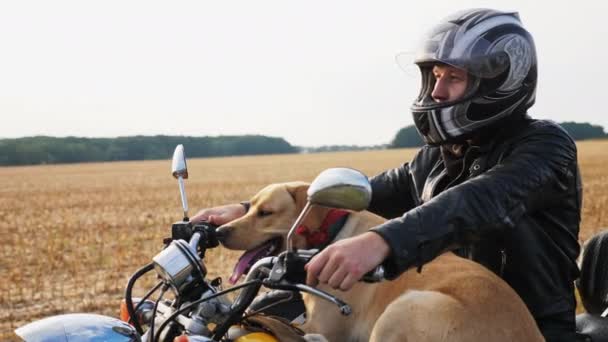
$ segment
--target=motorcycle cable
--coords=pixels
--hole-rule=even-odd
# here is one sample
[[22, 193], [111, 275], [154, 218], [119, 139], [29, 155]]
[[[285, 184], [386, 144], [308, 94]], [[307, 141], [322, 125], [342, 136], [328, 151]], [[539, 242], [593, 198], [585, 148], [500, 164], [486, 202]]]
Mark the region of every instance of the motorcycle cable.
[[[133, 306], [132, 297], [132, 290], [136, 280], [138, 279], [146, 273], [154, 269], [154, 263], [149, 263], [136, 271], [130, 278], [127, 284], [125, 292], [125, 301], [126, 307], [130, 317], [135, 317], [135, 311]], [[137, 332], [141, 335], [143, 335], [143, 330], [140, 325], [137, 319], [133, 319], [133, 325]]]
[[287, 303], [294, 299], [293, 291], [289, 292], [289, 296], [283, 299], [276, 300], [276, 301], [266, 305], [258, 309], [247, 312], [248, 313], [243, 316], [243, 319], [245, 319], [258, 314], [276, 306]]
[[166, 319], [159, 327], [157, 335], [153, 337], [153, 342], [158, 342], [160, 335], [169, 322], [173, 321], [177, 316], [191, 309], [195, 306], [201, 303], [206, 301], [249, 286], [261, 284], [261, 280], [256, 279], [232, 287], [228, 289], [221, 291], [215, 293], [209, 296], [200, 299], [195, 301], [184, 307], [177, 310]]
[[160, 294], [155, 303], [152, 313], [152, 320], [150, 324], [150, 332], [149, 339], [153, 339], [154, 335], [154, 328], [155, 320], [159, 302], [161, 301], [165, 293], [169, 288], [169, 287], [166, 283], [162, 288]]
[[[150, 290], [146, 293], [135, 307], [134, 312], [137, 313], [137, 312], [143, 305], [148, 298], [157, 290], [162, 286], [164, 282], [160, 281]], [[131, 324], [133, 320], [133, 317], [129, 317], [129, 319], [127, 323]]]
[[256, 295], [257, 295], [263, 283], [260, 279], [261, 282], [252, 287], [242, 291], [236, 299], [231, 307], [231, 312], [223, 323], [219, 324], [213, 332], [213, 339], [217, 340], [226, 334], [230, 327], [231, 326], [242, 320], [244, 313], [254, 300]]

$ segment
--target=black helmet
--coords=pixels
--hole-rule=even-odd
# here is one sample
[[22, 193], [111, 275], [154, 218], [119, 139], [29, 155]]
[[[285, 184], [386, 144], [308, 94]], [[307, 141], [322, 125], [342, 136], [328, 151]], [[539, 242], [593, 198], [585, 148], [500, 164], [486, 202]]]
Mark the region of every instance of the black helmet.
[[[514, 115], [523, 113], [534, 104], [537, 78], [537, 61], [534, 43], [530, 34], [523, 28], [518, 14], [487, 9], [472, 9], [457, 13], [443, 20], [426, 35], [414, 61], [419, 66], [422, 77], [421, 92], [411, 107], [416, 127], [427, 144], [458, 143], [477, 134], [483, 128], [493, 125]], [[446, 64], [468, 71], [469, 81], [464, 95], [457, 100], [444, 102], [435, 102], [431, 96], [436, 82], [431, 69], [437, 64]]]

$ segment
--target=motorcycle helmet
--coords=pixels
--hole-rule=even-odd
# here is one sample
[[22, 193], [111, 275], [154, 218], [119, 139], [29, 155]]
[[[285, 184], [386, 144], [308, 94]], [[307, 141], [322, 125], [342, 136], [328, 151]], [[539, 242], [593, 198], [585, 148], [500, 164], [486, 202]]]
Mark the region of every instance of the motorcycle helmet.
[[[426, 144], [437, 145], [448, 143], [460, 143], [475, 135], [483, 129], [497, 124], [515, 114], [522, 114], [534, 103], [537, 79], [537, 62], [534, 42], [528, 31], [524, 29], [517, 13], [513, 12], [503, 12], [487, 9], [473, 9], [459, 12], [443, 20], [426, 34], [413, 62], [419, 67], [421, 75], [421, 89], [411, 108], [415, 125]], [[433, 67], [438, 64], [447, 65], [466, 70], [469, 74], [467, 88], [464, 95], [453, 101], [436, 102], [431, 95], [435, 85], [435, 78], [432, 72]]]

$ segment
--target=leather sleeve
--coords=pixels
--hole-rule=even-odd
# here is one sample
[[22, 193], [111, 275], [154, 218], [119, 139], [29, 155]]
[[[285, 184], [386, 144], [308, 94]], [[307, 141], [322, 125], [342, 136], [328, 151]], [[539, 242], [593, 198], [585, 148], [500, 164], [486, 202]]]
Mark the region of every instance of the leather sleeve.
[[372, 200], [368, 208], [369, 211], [385, 218], [393, 218], [401, 216], [405, 212], [414, 207], [414, 201], [411, 194], [411, 188], [410, 168], [408, 162], [399, 167], [389, 170], [377, 175], [370, 179], [372, 190]]
[[465, 245], [478, 239], [487, 234], [508, 233], [508, 229], [513, 229], [522, 216], [542, 206], [544, 192], [567, 183], [559, 181], [570, 176], [569, 167], [576, 162], [576, 146], [566, 132], [557, 125], [546, 123], [534, 126], [521, 133], [499, 163], [480, 175], [444, 191], [425, 203], [406, 212], [400, 217], [392, 219], [372, 230], [385, 238], [391, 249], [391, 254], [384, 263], [387, 278], [392, 279], [412, 266], [426, 263], [445, 251]]

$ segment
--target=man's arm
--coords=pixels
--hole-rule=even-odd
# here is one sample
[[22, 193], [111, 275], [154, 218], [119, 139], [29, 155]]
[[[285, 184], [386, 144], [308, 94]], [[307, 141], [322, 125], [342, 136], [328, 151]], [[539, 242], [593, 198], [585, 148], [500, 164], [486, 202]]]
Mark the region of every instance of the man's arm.
[[230, 204], [211, 208], [207, 208], [203, 209], [198, 212], [194, 216], [190, 218], [190, 222], [195, 223], [203, 221], [207, 221], [213, 224], [220, 226], [231, 221], [236, 219], [246, 214], [248, 210], [249, 206], [249, 202], [241, 202], [243, 203]]
[[390, 247], [391, 253], [384, 263], [387, 276], [393, 278], [414, 265], [420, 265], [429, 261], [445, 251], [465, 244], [487, 234], [492, 234], [513, 228], [523, 215], [536, 209], [543, 205], [542, 193], [549, 187], [567, 184], [569, 168], [576, 160], [576, 147], [573, 141], [562, 129], [555, 125], [545, 123], [521, 138], [517, 145], [503, 161], [486, 172], [449, 189], [441, 193], [429, 201], [407, 212], [403, 216], [388, 221], [372, 230], [381, 235]]
[[[415, 181], [412, 176], [413, 171], [418, 174], [421, 179], [427, 176], [420, 173], [429, 171], [428, 165], [434, 163], [440, 158], [439, 153], [439, 148], [434, 148], [427, 145], [422, 147], [413, 158], [410, 163], [406, 163], [394, 169], [388, 170], [371, 178], [370, 181], [372, 188], [372, 200], [367, 210], [388, 219], [399, 217], [404, 213], [417, 205], [415, 198], [417, 195]], [[418, 166], [425, 168], [425, 171], [417, 170]]]
[[398, 217], [408, 210], [414, 207], [414, 201], [411, 195], [411, 182], [409, 164], [406, 163], [397, 168], [386, 171], [377, 175], [370, 179], [370, 183], [372, 187], [372, 200], [368, 208], [369, 211], [385, 218], [393, 218]]

